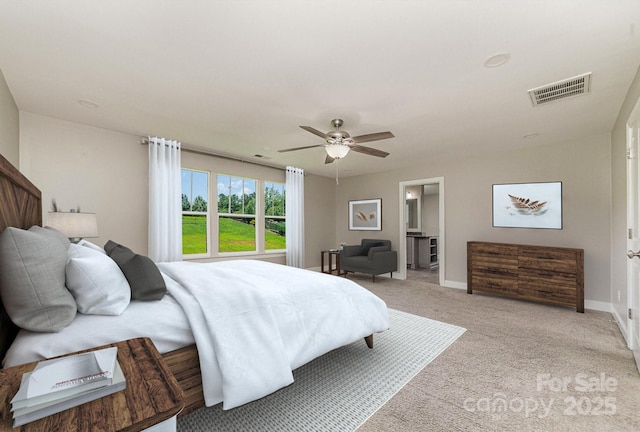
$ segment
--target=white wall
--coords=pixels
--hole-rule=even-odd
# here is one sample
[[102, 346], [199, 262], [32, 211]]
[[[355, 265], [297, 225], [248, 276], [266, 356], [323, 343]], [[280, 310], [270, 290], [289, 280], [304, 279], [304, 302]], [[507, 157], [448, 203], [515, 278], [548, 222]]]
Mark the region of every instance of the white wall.
[[0, 153], [11, 163], [17, 168], [19, 165], [19, 111], [9, 90], [1, 70], [0, 71]]
[[321, 262], [320, 255], [320, 251], [339, 247], [339, 242], [336, 238], [336, 198], [335, 191], [338, 186], [333, 178], [329, 178], [306, 174], [305, 177], [305, 240], [305, 268], [311, 268], [320, 267]]
[[51, 210], [51, 200], [55, 198], [60, 208], [68, 209], [80, 206], [82, 211], [97, 213], [99, 238], [90, 240], [102, 246], [110, 239], [127, 246], [138, 253], [147, 255], [148, 223], [148, 164], [147, 147], [139, 144], [140, 137], [132, 135], [42, 116], [20, 111], [20, 170], [42, 191], [43, 223], [47, 220], [47, 212]]
[[[428, 160], [404, 169], [367, 176], [341, 178], [339, 186], [333, 179], [308, 175], [305, 179], [306, 267], [319, 266], [320, 251], [343, 243], [357, 243], [364, 237], [391, 239], [396, 248], [398, 240], [398, 182], [423, 178], [445, 176], [446, 258], [446, 280], [466, 283], [466, 241], [479, 240], [584, 248], [585, 252], [585, 298], [591, 301], [610, 302], [610, 260], [609, 256], [611, 207], [611, 150], [608, 135], [542, 147], [524, 147], [499, 154], [488, 154], [472, 158], [436, 161]], [[121, 242], [142, 253], [147, 252], [147, 147], [139, 144], [140, 137], [21, 112], [20, 117], [20, 169], [42, 190], [45, 213], [54, 197], [62, 208], [80, 206], [83, 210], [97, 212], [100, 234], [95, 243], [102, 244], [109, 239]], [[564, 230], [497, 229], [491, 227], [491, 185], [495, 183], [549, 181], [563, 181], [564, 201]], [[348, 231], [348, 200], [382, 198], [382, 231]]]
[[[98, 218], [99, 238], [90, 240], [102, 246], [109, 238], [123, 244], [142, 254], [147, 254], [148, 243], [148, 147], [140, 144], [141, 137], [24, 112], [20, 112], [20, 131], [21, 171], [42, 191], [44, 223], [53, 197], [62, 209], [81, 207], [82, 211], [95, 212]], [[306, 174], [305, 181], [306, 267], [320, 266], [320, 250], [335, 247], [335, 180]], [[191, 168], [281, 182], [285, 182], [285, 170], [265, 167], [185, 151], [182, 155], [183, 166]], [[284, 263], [284, 254], [260, 258]]]
[[[355, 243], [363, 237], [391, 239], [394, 248], [398, 249], [398, 186], [399, 182], [444, 176], [445, 182], [446, 257], [445, 280], [457, 283], [466, 283], [466, 242], [475, 240], [579, 248], [585, 249], [585, 297], [588, 301], [609, 303], [610, 299], [610, 253], [611, 161], [610, 135], [589, 136], [575, 142], [560, 142], [550, 146], [527, 147], [520, 145], [512, 151], [446, 160], [428, 159], [407, 168], [374, 175], [342, 178], [337, 192], [338, 214], [336, 231], [339, 239]], [[564, 225], [562, 230], [492, 228], [492, 184], [500, 183], [543, 182], [546, 181], [563, 181], [563, 197]], [[346, 210], [349, 199], [382, 198], [383, 230], [376, 232], [347, 231]]]
[[422, 231], [428, 236], [439, 236], [439, 195], [437, 194], [422, 195], [422, 204], [423, 208], [422, 213], [423, 227]]
[[[612, 215], [611, 166], [612, 150], [609, 136], [604, 135], [542, 147], [521, 147], [513, 151], [452, 160], [427, 160], [403, 169], [367, 176], [342, 178], [338, 186], [333, 179], [308, 175], [305, 180], [306, 202], [306, 267], [319, 266], [319, 251], [344, 243], [357, 243], [364, 237], [391, 239], [395, 247], [398, 240], [398, 182], [422, 178], [445, 177], [446, 257], [446, 280], [466, 283], [466, 241], [479, 240], [584, 248], [585, 252], [585, 297], [588, 301], [607, 302], [611, 300], [610, 246], [612, 237], [609, 227]], [[63, 208], [81, 206], [82, 210], [97, 212], [100, 234], [99, 245], [112, 238], [144, 254], [147, 250], [147, 147], [140, 144], [137, 136], [20, 112], [20, 169], [43, 191], [43, 210], [48, 211], [52, 197]], [[499, 229], [491, 227], [491, 185], [495, 183], [550, 181], [563, 181], [564, 203], [564, 230]], [[382, 198], [382, 231], [349, 231], [347, 223], [348, 200]]]

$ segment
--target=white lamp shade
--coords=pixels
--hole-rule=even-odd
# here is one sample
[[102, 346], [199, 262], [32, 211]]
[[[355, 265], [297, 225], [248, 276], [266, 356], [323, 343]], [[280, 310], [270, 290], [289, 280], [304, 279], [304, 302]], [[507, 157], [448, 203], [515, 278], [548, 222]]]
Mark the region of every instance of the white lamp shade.
[[350, 147], [345, 144], [329, 144], [325, 146], [326, 153], [331, 157], [335, 159], [339, 159], [345, 157], [349, 153]]
[[64, 234], [69, 238], [77, 239], [86, 238], [93, 238], [98, 237], [97, 220], [96, 215], [92, 213], [66, 212], [48, 212], [47, 225], [58, 230]]

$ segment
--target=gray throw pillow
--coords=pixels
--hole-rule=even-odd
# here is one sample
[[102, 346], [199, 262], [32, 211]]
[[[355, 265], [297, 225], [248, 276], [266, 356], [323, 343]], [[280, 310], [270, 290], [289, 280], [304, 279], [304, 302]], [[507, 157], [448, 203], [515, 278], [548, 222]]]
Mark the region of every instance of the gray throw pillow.
[[29, 231], [11, 227], [5, 229], [0, 236], [0, 294], [7, 313], [15, 324], [24, 329], [37, 332], [58, 332], [70, 323], [76, 315], [76, 302], [65, 286], [65, 271], [69, 241], [63, 234], [53, 229], [34, 226]]
[[149, 258], [142, 255], [136, 254], [128, 248], [110, 240], [105, 244], [104, 249], [120, 268], [124, 274], [131, 288], [131, 299], [144, 301], [159, 300], [166, 294], [167, 290], [164, 280], [159, 270], [154, 262]]

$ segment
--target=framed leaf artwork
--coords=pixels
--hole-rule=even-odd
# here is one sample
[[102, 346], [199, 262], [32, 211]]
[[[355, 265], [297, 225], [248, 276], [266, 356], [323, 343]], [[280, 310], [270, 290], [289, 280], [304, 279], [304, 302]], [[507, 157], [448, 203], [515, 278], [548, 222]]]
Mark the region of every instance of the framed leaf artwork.
[[381, 199], [371, 199], [367, 200], [355, 200], [349, 201], [349, 230], [381, 230]]
[[519, 183], [511, 184], [493, 184], [493, 227], [555, 229], [562, 229], [562, 182]]

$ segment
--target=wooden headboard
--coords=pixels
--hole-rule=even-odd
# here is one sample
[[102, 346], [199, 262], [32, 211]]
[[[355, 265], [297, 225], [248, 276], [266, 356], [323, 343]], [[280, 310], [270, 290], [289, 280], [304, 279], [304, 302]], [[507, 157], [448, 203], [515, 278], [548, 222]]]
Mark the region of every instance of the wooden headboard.
[[[26, 229], [34, 225], [42, 225], [42, 213], [41, 192], [4, 157], [0, 154], [0, 232], [9, 227], [15, 227]], [[6, 352], [16, 336], [18, 329], [11, 321], [6, 313], [2, 304], [0, 302], [0, 360], [5, 357]]]

